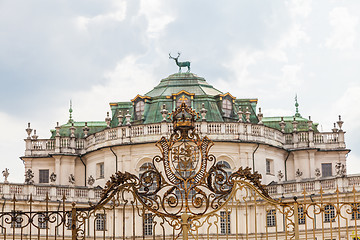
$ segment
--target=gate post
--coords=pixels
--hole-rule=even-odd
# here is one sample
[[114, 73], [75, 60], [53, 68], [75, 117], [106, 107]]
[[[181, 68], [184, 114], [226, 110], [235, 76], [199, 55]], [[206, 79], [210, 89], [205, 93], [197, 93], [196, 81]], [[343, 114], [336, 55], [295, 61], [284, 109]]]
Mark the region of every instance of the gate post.
[[72, 240], [76, 240], [77, 238], [77, 232], [76, 225], [77, 227], [76, 220], [76, 212], [75, 203], [72, 203], [72, 207], [71, 216], [72, 220], [71, 224], [72, 236]]
[[299, 240], [299, 223], [298, 208], [298, 204], [295, 197], [293, 198], [295, 199], [294, 206], [294, 230], [295, 234], [294, 238], [295, 240]]
[[181, 216], [182, 221], [181, 225], [182, 225], [183, 236], [183, 240], [188, 240], [188, 230], [189, 232], [188, 225], [188, 221], [189, 215], [187, 213], [183, 213]]

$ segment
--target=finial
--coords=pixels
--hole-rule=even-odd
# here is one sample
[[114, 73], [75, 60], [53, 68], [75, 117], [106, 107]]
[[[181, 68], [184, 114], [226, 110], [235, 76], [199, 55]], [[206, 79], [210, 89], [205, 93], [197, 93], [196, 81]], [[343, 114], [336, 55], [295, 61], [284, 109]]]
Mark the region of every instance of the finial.
[[334, 128], [331, 130], [335, 133], [339, 131], [338, 130], [336, 127], [336, 123], [333, 123]]
[[301, 117], [301, 116], [298, 109], [299, 106], [297, 98], [297, 94], [296, 93], [295, 100], [295, 104], [296, 110], [295, 117]]
[[343, 131], [342, 128], [343, 123], [344, 123], [341, 119], [341, 115], [339, 115], [339, 121], [337, 121], [337, 123], [339, 127], [339, 131]]
[[281, 130], [284, 134], [285, 131], [285, 129], [286, 123], [284, 121], [284, 119], [285, 118], [281, 117], [281, 122], [279, 122], [280, 128], [281, 126]]
[[85, 125], [83, 129], [84, 135], [84, 137], [87, 137], [88, 135], [89, 130], [90, 130], [87, 124], [87, 122], [85, 122]]
[[246, 118], [246, 122], [250, 123], [248, 122], [250, 122], [250, 118], [251, 112], [250, 112], [248, 107], [246, 107], [246, 111], [245, 114]]
[[25, 129], [28, 135], [27, 139], [31, 139], [31, 134], [33, 129], [31, 129], [30, 124], [30, 123], [29, 121], [27, 129]]
[[314, 129], [312, 127], [313, 121], [311, 120], [311, 116], [309, 116], [309, 119], [307, 123], [308, 123], [308, 130], [311, 131]]
[[107, 123], [107, 128], [110, 128], [111, 120], [110, 115], [109, 117], [109, 112], [107, 112], [107, 115], [105, 119], [106, 125]]
[[59, 137], [60, 135], [60, 128], [59, 123], [58, 121], [55, 128], [56, 130], [56, 136]]
[[238, 122], [242, 122], [243, 121], [242, 118], [243, 112], [241, 108], [241, 106], [239, 106], [239, 111], [237, 113], [239, 119]]
[[34, 130], [34, 133], [32, 137], [33, 140], [37, 140], [38, 136], [36, 134], [36, 130]]
[[117, 116], [118, 122], [118, 126], [121, 126], [123, 121], [123, 116], [121, 112], [122, 111], [119, 111]]
[[262, 123], [263, 125], [262, 118], [263, 120], [263, 115], [261, 111], [261, 107], [259, 107], [259, 113], [257, 115], [259, 122], [257, 123], [261, 125]]
[[74, 121], [72, 118], [72, 111], [73, 113], [72, 104], [72, 100], [70, 100], [69, 116], [68, 124], [69, 123], [75, 122]]
[[166, 118], [168, 114], [168, 110], [166, 108], [166, 104], [163, 104], [162, 109], [160, 112], [162, 116], [163, 117], [162, 122], [166, 122], [167, 121]]
[[296, 132], [297, 130], [298, 122], [296, 121], [296, 117], [294, 116], [292, 124], [293, 126], [293, 132]]
[[202, 121], [206, 121], [206, 117], [207, 109], [206, 110], [205, 105], [206, 104], [202, 103], [202, 107], [200, 111], [200, 113], [202, 117]]

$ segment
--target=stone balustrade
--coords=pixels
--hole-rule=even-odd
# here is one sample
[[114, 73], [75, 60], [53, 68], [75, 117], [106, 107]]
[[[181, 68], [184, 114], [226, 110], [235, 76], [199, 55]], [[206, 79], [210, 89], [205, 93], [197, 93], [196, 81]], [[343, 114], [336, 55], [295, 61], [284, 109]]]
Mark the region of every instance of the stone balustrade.
[[[344, 135], [344, 131], [315, 133], [314, 131], [284, 133], [276, 129], [271, 128], [258, 124], [239, 122], [232, 123], [216, 122], [204, 122], [196, 122], [196, 129], [200, 135], [206, 136], [215, 141], [230, 141], [257, 142], [287, 149], [306, 148], [335, 149], [345, 149]], [[107, 129], [88, 136], [84, 139], [77, 139], [74, 137], [64, 137], [56, 136], [55, 139], [25, 139], [26, 143], [26, 147], [25, 156], [45, 156], [49, 154], [57, 153], [81, 154], [108, 146], [135, 143], [157, 142], [161, 136], [169, 136], [173, 129], [172, 123], [163, 122], [163, 123], [128, 126], [123, 126]]]
[[28, 200], [31, 193], [34, 200], [43, 200], [47, 194], [51, 201], [56, 201], [63, 198], [65, 195], [66, 201], [73, 202], [71, 201], [82, 202], [86, 202], [90, 201], [95, 202], [99, 200], [101, 195], [101, 189], [97, 189], [88, 187], [63, 186], [47, 185], [39, 185], [41, 184], [33, 185], [29, 185], [10, 183], [0, 183], [0, 194], [6, 199], [11, 199], [15, 196], [19, 200]]
[[293, 181], [279, 182], [275, 184], [269, 185], [267, 187], [268, 192], [273, 198], [284, 197], [293, 197], [295, 192], [299, 196], [303, 195], [305, 189], [306, 195], [314, 194], [316, 195], [320, 194], [320, 190], [327, 190], [327, 192], [335, 192], [338, 188], [340, 192], [352, 192], [354, 187], [358, 191], [360, 188], [360, 175], [349, 175], [346, 177], [332, 177], [317, 179], [306, 179], [299, 181]]
[[[86, 202], [90, 201], [95, 202], [99, 200], [101, 195], [102, 190], [88, 187], [68, 186], [46, 185], [41, 184], [29, 185], [10, 183], [0, 183], [0, 194], [6, 199], [11, 199], [15, 196], [19, 200], [28, 200], [31, 193], [34, 200], [43, 200], [47, 194], [51, 201], [56, 201], [64, 196], [66, 197], [66, 201]], [[285, 197], [302, 196], [305, 189], [306, 195], [314, 194], [319, 196], [321, 188], [323, 190], [335, 192], [338, 188], [340, 192], [352, 192], [354, 188], [358, 191], [360, 190], [360, 174], [356, 175], [349, 175], [345, 177], [332, 177], [317, 179], [306, 179], [299, 181], [292, 181], [282, 182], [266, 186], [270, 195], [274, 198]]]

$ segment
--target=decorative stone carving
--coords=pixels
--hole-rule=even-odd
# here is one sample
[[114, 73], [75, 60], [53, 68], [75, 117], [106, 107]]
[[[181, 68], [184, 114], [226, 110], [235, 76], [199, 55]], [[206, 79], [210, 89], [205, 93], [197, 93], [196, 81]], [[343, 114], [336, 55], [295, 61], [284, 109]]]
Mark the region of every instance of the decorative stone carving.
[[71, 138], [75, 138], [75, 131], [76, 129], [73, 122], [70, 128], [69, 127], [70, 131], [70, 136]]
[[261, 111], [261, 108], [259, 108], [259, 113], [257, 115], [259, 122], [257, 123], [261, 125], [262, 123], [263, 125], [262, 118], [263, 120], [263, 115]]
[[337, 123], [339, 127], [339, 131], [342, 131], [342, 126], [344, 122], [341, 120], [341, 115], [339, 115], [339, 121], [337, 121]]
[[345, 165], [339, 162], [337, 164], [336, 162], [335, 168], [336, 176], [339, 177], [344, 177], [346, 173]]
[[85, 122], [85, 125], [83, 129], [84, 135], [84, 137], [87, 137], [88, 135], [89, 130], [90, 130], [88, 126], [87, 127], [87, 122]]
[[246, 118], [246, 122], [250, 123], [248, 122], [250, 122], [250, 118], [251, 112], [250, 112], [248, 107], [246, 107], [246, 113], [245, 111]]
[[38, 136], [36, 134], [36, 130], [34, 130], [34, 134], [32, 135], [32, 139], [35, 140], [39, 139], [38, 138]]
[[53, 171], [50, 176], [50, 179], [51, 183], [55, 184], [57, 176]]
[[282, 179], [284, 176], [284, 174], [280, 171], [282, 170], [279, 170], [277, 176], [280, 183]]
[[238, 110], [237, 114], [239, 118], [238, 122], [243, 122], [242, 118], [243, 112], [240, 106], [239, 108], [239, 112]]
[[202, 121], [206, 121], [206, 117], [207, 109], [206, 110], [205, 105], [206, 104], [202, 103], [202, 110], [201, 108], [200, 113], [202, 117]]
[[129, 110], [127, 110], [127, 114], [125, 115], [126, 121], [126, 125], [130, 126], [132, 124], [130, 122], [131, 116], [129, 112]]
[[123, 121], [123, 116], [121, 112], [119, 110], [118, 116], [117, 114], [118, 122], [118, 126], [121, 126]]
[[72, 174], [70, 174], [69, 177], [69, 183], [73, 185], [74, 183], [75, 185], [75, 176]]
[[111, 118], [109, 116], [109, 112], [107, 112], [107, 117], [105, 119], [106, 125], [107, 123], [107, 128], [110, 128]]
[[338, 132], [338, 130], [336, 126], [336, 123], [333, 123], [333, 127], [334, 126], [332, 130], [334, 133]]
[[34, 184], [34, 179], [33, 181], [34, 175], [34, 174], [32, 170], [30, 169], [28, 169], [25, 173], [25, 184]]
[[28, 128], [25, 129], [28, 135], [27, 139], [31, 139], [31, 134], [33, 129], [30, 128], [30, 121], [28, 124]]
[[311, 119], [311, 116], [309, 116], [309, 119], [307, 123], [308, 125], [308, 129], [309, 131], [313, 131], [313, 130], [312, 126], [313, 122]]
[[5, 179], [4, 178], [4, 183], [8, 183], [8, 176], [10, 175], [9, 170], [8, 168], [4, 168], [6, 169], [2, 171], [2, 173]]
[[315, 171], [315, 178], [318, 179], [321, 177], [321, 173], [319, 168], [316, 168]]
[[295, 176], [297, 180], [301, 180], [301, 178], [303, 174], [302, 170], [301, 172], [300, 169], [297, 169], [295, 173]]
[[168, 110], [166, 108], [166, 104], [163, 104], [162, 110], [159, 112], [161, 113], [163, 118], [162, 121], [162, 122], [166, 122], [166, 118], [168, 114]]
[[280, 128], [281, 126], [281, 130], [284, 134], [285, 131], [285, 129], [286, 123], [284, 121], [284, 119], [285, 118], [281, 117], [281, 122], [279, 122]]
[[56, 137], [60, 137], [60, 128], [59, 123], [58, 121], [55, 128], [56, 130]]
[[295, 116], [293, 119], [292, 126], [293, 124], [293, 132], [297, 132], [298, 121], [297, 123], [296, 118]]
[[93, 176], [91, 174], [88, 178], [87, 182], [90, 187], [92, 187], [95, 182], [95, 180]]

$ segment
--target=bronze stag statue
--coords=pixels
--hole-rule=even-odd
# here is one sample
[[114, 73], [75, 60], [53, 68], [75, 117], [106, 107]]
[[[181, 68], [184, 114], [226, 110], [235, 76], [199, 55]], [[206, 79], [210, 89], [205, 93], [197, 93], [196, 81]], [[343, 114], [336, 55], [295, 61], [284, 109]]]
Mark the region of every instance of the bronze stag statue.
[[179, 68], [179, 73], [181, 73], [181, 69], [182, 67], [186, 67], [188, 68], [187, 72], [190, 72], [190, 63], [189, 61], [183, 62], [178, 62], [178, 59], [180, 55], [180, 53], [177, 54], [179, 55], [175, 58], [171, 56], [171, 53], [169, 53], [169, 59], [174, 59], [176, 63], [176, 64]]

